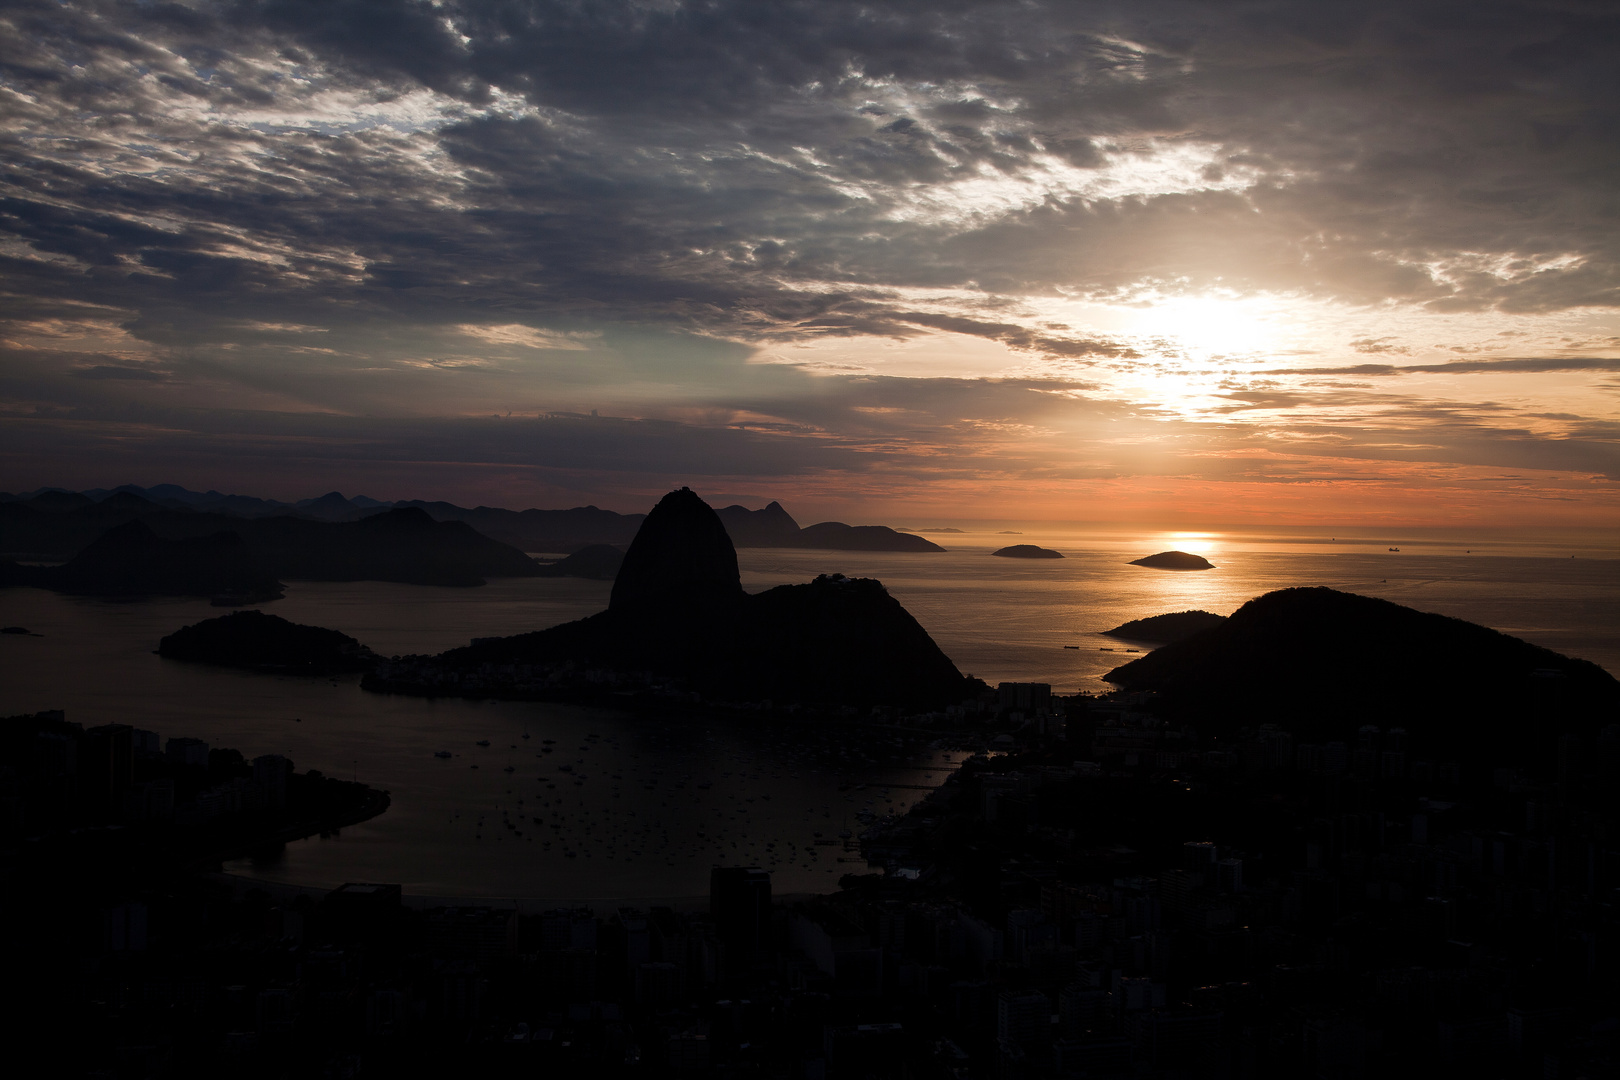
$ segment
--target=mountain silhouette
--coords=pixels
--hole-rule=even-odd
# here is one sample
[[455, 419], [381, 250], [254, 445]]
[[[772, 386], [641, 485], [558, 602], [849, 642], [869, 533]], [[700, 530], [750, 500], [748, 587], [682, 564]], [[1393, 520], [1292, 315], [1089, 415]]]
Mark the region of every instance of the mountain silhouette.
[[593, 543], [553, 563], [545, 564], [540, 567], [540, 576], [551, 577], [576, 577], [611, 581], [616, 577], [624, 558], [624, 552], [611, 545]]
[[[591, 505], [560, 510], [528, 509], [519, 511], [483, 506], [469, 508], [442, 501], [404, 500], [388, 503], [362, 496], [346, 497], [336, 490], [295, 504], [211, 491], [197, 492], [169, 483], [146, 488], [131, 485], [75, 493], [52, 489], [19, 496], [0, 491], [0, 553], [31, 558], [69, 558], [110, 526], [161, 511], [213, 517], [213, 531], [241, 518], [291, 517], [333, 522], [354, 522], [388, 509], [418, 508], [437, 521], [463, 521], [482, 534], [524, 552], [569, 554], [591, 545], [627, 546], [646, 515], [618, 513]], [[927, 540], [883, 526], [852, 526], [839, 522], [822, 522], [803, 530], [777, 501], [755, 512], [737, 504], [717, 511], [736, 547], [790, 547], [807, 549], [932, 552], [945, 550]], [[170, 522], [157, 530], [162, 534], [175, 527]]]
[[[729, 700], [805, 701], [810, 703], [927, 705], [959, 702], [971, 686], [912, 616], [876, 580], [824, 575], [807, 584], [781, 586], [751, 597], [741, 589], [734, 546], [717, 513], [686, 488], [667, 494], [646, 518], [626, 554], [607, 610], [582, 620], [523, 635], [485, 640], [433, 657], [409, 657], [365, 681], [368, 688], [419, 693], [440, 693], [447, 686], [484, 694], [566, 682], [573, 672], [595, 671], [594, 682], [642, 681], [647, 674], [667, 685]], [[505, 684], [502, 672], [523, 672]]]
[[[29, 542], [49, 540], [55, 527], [97, 528], [97, 536], [62, 567], [9, 566], [0, 571], [0, 584], [30, 584], [72, 593], [118, 595], [195, 595], [234, 594], [271, 599], [281, 596], [277, 580], [378, 580], [432, 585], [477, 586], [488, 577], [537, 576], [540, 568], [524, 553], [484, 536], [462, 522], [438, 522], [418, 508], [394, 509], [350, 522], [327, 522], [288, 516], [240, 518], [165, 509], [131, 494], [53, 514], [40, 513], [23, 504], [0, 504], [0, 524], [15, 524], [19, 513], [28, 527], [44, 525], [21, 540], [13, 532], [6, 550], [30, 552]], [[125, 518], [109, 528], [105, 522]]]
[[283, 588], [258, 555], [235, 532], [220, 532], [209, 536], [174, 539], [159, 538], [144, 521], [136, 520], [114, 527], [64, 565], [56, 567], [32, 567], [7, 564], [0, 568], [0, 584], [29, 585], [79, 595], [254, 595], [269, 599], [280, 598]]
[[1565, 656], [1486, 627], [1372, 598], [1319, 587], [1282, 589], [1251, 600], [1222, 623], [1111, 670], [1104, 678], [1128, 691], [1159, 691], [1165, 712], [1195, 720], [1201, 731], [1222, 732], [1274, 722], [1303, 738], [1345, 738], [1363, 724], [1404, 726], [1425, 752], [1465, 759], [1517, 747], [1542, 750], [1561, 731], [1593, 731], [1612, 720], [1620, 702], [1620, 682], [1595, 664]]
[[719, 516], [694, 493], [685, 487], [665, 495], [646, 517], [626, 553], [612, 589], [609, 612], [661, 621], [699, 615], [729, 613], [739, 606], [744, 596], [734, 546]]
[[922, 552], [940, 552], [946, 549], [921, 537], [902, 533], [886, 526], [853, 526], [837, 521], [821, 522], [801, 529], [780, 503], [774, 501], [762, 510], [752, 511], [740, 505], [728, 506], [716, 512], [736, 547], [793, 548], [828, 550]]

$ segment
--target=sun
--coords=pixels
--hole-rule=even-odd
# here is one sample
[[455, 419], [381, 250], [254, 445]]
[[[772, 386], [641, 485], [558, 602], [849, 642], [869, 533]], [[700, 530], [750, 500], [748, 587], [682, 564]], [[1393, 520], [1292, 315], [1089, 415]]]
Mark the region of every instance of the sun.
[[1275, 347], [1278, 334], [1271, 305], [1258, 299], [1211, 296], [1178, 296], [1161, 299], [1142, 311], [1137, 332], [1157, 337], [1170, 338], [1188, 353], [1203, 359], [1262, 353]]

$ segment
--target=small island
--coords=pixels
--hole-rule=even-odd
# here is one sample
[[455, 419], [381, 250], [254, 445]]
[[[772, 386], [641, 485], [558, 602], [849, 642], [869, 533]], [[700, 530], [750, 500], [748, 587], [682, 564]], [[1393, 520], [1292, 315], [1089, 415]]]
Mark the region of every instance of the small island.
[[227, 666], [315, 675], [371, 670], [378, 657], [354, 638], [335, 630], [299, 624], [256, 610], [246, 610], [188, 625], [161, 640], [157, 653], [165, 658]]
[[1226, 617], [1201, 610], [1189, 610], [1132, 620], [1102, 633], [1107, 636], [1160, 645], [1180, 641], [1225, 622]]
[[999, 549], [991, 553], [993, 556], [1022, 559], [1061, 559], [1065, 557], [1056, 550], [1044, 548], [1031, 544], [1017, 544]]
[[1201, 556], [1176, 550], [1158, 553], [1135, 560], [1131, 560], [1129, 564], [1158, 569], [1184, 571], [1213, 569], [1214, 565]]

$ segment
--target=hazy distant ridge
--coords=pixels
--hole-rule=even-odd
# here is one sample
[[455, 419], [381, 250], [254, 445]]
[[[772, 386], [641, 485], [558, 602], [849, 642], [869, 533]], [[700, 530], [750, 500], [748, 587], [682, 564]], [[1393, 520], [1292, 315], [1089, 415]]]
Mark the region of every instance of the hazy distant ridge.
[[[147, 488], [131, 485], [75, 492], [51, 488], [16, 494], [0, 492], [0, 553], [67, 557], [89, 543], [103, 529], [132, 519], [130, 496], [164, 509], [248, 518], [286, 516], [333, 522], [352, 522], [392, 509], [416, 507], [438, 521], [463, 521], [485, 536], [524, 551], [570, 553], [591, 545], [629, 545], [646, 514], [622, 514], [591, 505], [566, 509], [528, 509], [520, 511], [484, 506], [467, 508], [443, 501], [405, 500], [385, 502], [363, 496], [346, 497], [337, 491], [291, 503], [212, 491], [198, 493], [170, 483]], [[717, 511], [735, 546], [835, 550], [936, 552], [945, 550], [933, 542], [880, 525], [853, 526], [840, 522], [824, 522], [801, 528], [778, 502], [756, 511], [735, 504]], [[36, 523], [26, 532], [5, 509], [7, 505], [21, 504], [50, 515], [86, 511], [93, 506], [115, 511], [98, 517], [98, 529], [75, 528], [63, 521], [52, 527]]]

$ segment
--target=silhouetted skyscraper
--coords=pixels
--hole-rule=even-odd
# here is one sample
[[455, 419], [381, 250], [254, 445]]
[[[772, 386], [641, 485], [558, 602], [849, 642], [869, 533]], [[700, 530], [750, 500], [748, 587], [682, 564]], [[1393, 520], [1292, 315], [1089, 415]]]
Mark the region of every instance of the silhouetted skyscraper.
[[133, 729], [130, 725], [110, 724], [88, 729], [85, 733], [84, 747], [80, 762], [81, 788], [88, 801], [90, 813], [97, 819], [105, 819], [122, 809], [125, 796], [133, 780]]
[[771, 910], [771, 882], [769, 873], [758, 868], [718, 867], [711, 871], [711, 914], [721, 941], [730, 955], [739, 958], [750, 958], [768, 952], [770, 942]]

